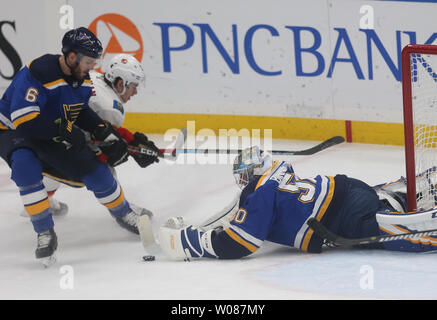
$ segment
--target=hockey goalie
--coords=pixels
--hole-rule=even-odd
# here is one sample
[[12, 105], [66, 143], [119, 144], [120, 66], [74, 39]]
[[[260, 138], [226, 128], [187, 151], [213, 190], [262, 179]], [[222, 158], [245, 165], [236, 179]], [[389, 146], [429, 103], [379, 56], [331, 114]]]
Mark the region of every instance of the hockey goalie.
[[[257, 146], [241, 151], [234, 161], [233, 171], [237, 184], [243, 189], [235, 201], [219, 214], [215, 222], [199, 227], [185, 225], [182, 217], [170, 218], [159, 230], [159, 243], [163, 251], [171, 258], [177, 260], [190, 260], [194, 258], [206, 258], [237, 259], [253, 254], [267, 241], [296, 248], [301, 251], [313, 253], [321, 253], [324, 240], [308, 226], [307, 222], [310, 218], [314, 218], [335, 234], [349, 239], [386, 235], [406, 234], [416, 231], [437, 229], [436, 208], [407, 213], [405, 179], [373, 187], [360, 180], [340, 174], [333, 176], [318, 175], [312, 178], [302, 178], [297, 175], [290, 163], [277, 161], [273, 161], [270, 154], [261, 150]], [[437, 236], [404, 237], [400, 240], [367, 244], [366, 248], [419, 252], [434, 250], [437, 243]]]

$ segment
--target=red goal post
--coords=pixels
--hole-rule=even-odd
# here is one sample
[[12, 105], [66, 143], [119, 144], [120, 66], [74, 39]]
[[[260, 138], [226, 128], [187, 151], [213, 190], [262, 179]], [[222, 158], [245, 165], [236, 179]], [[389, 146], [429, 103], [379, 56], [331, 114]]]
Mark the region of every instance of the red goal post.
[[437, 168], [437, 45], [418, 45], [413, 44], [403, 47], [401, 60], [402, 72], [403, 106], [404, 120], [405, 152], [407, 187], [408, 210], [413, 211], [420, 209], [428, 209], [437, 205], [436, 182]]

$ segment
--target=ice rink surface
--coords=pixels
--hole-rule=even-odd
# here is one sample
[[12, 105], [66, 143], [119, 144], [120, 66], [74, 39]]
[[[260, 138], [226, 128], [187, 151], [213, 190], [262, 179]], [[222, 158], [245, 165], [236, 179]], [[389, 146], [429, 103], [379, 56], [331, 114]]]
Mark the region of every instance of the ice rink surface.
[[[437, 254], [422, 254], [392, 252], [380, 250], [353, 250], [325, 249], [322, 254], [301, 253], [291, 248], [268, 243], [252, 256], [240, 260], [224, 261], [207, 259], [188, 262], [175, 262], [158, 253], [154, 262], [144, 262], [141, 257], [146, 254], [138, 237], [120, 228], [89, 191], [62, 186], [55, 196], [69, 205], [69, 214], [63, 217], [56, 217], [55, 224], [59, 244], [56, 264], [46, 269], [35, 259], [36, 237], [30, 222], [19, 214], [23, 209], [16, 187], [10, 179], [10, 171], [5, 162], [0, 160], [0, 290], [0, 299], [97, 299], [190, 300], [205, 299], [209, 300], [232, 299], [242, 300], [327, 299], [437, 299]], [[154, 212], [153, 226], [154, 230], [171, 216], [184, 216], [189, 223], [194, 225], [202, 222], [229, 203], [237, 190], [231, 171], [232, 164], [172, 164], [164, 162], [142, 169], [130, 160], [117, 168], [118, 176], [127, 199]], [[279, 160], [290, 160], [299, 177], [311, 177], [319, 174], [332, 175], [343, 173], [363, 180], [372, 185], [395, 180], [405, 174], [404, 161], [404, 149], [400, 147], [344, 143], [311, 156], [275, 157]], [[272, 149], [301, 150], [319, 142], [275, 140]], [[160, 147], [162, 143], [162, 136], [152, 136]]]

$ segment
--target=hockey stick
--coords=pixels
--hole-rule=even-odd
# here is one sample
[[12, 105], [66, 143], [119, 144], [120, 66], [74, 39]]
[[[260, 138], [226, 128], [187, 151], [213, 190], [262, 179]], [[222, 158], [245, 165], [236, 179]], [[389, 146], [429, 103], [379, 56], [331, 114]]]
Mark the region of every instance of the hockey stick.
[[138, 147], [132, 146], [128, 146], [128, 150], [130, 154], [140, 154], [156, 156], [162, 158], [173, 160], [177, 159], [176, 158], [176, 151], [181, 148], [182, 148], [186, 140], [187, 136], [187, 128], [182, 128], [178, 134], [173, 148], [169, 149], [159, 149], [159, 152], [154, 151], [147, 148]]
[[233, 212], [234, 211], [236, 206], [238, 206], [241, 192], [238, 192], [236, 196], [234, 198], [231, 203], [221, 210], [200, 224], [198, 227], [199, 228], [205, 231], [209, 229], [211, 229], [223, 224], [221, 220], [229, 214]]
[[[182, 128], [176, 138], [175, 144], [172, 149], [159, 149], [159, 152], [157, 152], [147, 148], [136, 146], [128, 146], [128, 150], [130, 154], [139, 154], [148, 155], [171, 160], [176, 160], [176, 150], [182, 148], [186, 140], [187, 136], [187, 128]], [[107, 143], [98, 142], [94, 142], [98, 146], [103, 146]]]
[[425, 236], [433, 235], [437, 234], [437, 229], [434, 229], [422, 231], [414, 231], [406, 233], [394, 235], [383, 235], [373, 236], [365, 238], [358, 238], [354, 239], [344, 238], [335, 234], [326, 228], [322, 223], [318, 221], [314, 218], [310, 218], [307, 223], [314, 232], [322, 238], [333, 244], [341, 246], [351, 246], [369, 244], [379, 243], [400, 240]]
[[[295, 151], [281, 150], [275, 150], [269, 151], [274, 155], [311, 155], [318, 152], [330, 147], [341, 143], [346, 140], [341, 136], [335, 136], [318, 144], [318, 145], [312, 147], [304, 150]], [[187, 153], [202, 153], [206, 154], [210, 153], [225, 154], [231, 154], [238, 153], [242, 151], [242, 149], [233, 149], [235, 150], [227, 149], [179, 149], [181, 150], [176, 150], [176, 154]]]

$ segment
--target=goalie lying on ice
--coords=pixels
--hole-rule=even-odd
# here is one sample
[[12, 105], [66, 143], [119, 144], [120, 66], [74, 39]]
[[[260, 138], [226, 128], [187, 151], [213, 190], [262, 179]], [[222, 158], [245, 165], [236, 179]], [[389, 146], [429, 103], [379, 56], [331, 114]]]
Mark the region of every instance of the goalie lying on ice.
[[[403, 178], [393, 183], [372, 187], [361, 181], [344, 175], [328, 176], [319, 175], [314, 178], [299, 178], [289, 163], [274, 161], [268, 153], [253, 147], [243, 151], [236, 158], [232, 169], [237, 182], [243, 188], [238, 204], [220, 226], [208, 229], [184, 225], [181, 218], [172, 218], [160, 228], [159, 237], [160, 246], [169, 257], [180, 260], [203, 257], [229, 259], [239, 258], [252, 254], [260, 248], [264, 241], [268, 241], [297, 248], [302, 251], [317, 253], [321, 252], [323, 241], [306, 223], [312, 216], [334, 233], [345, 238], [360, 238], [386, 234], [401, 234], [417, 230], [437, 229], [437, 219], [433, 218], [437, 209], [406, 214], [405, 182]], [[367, 248], [420, 252], [434, 250], [437, 245], [437, 237], [423, 237], [366, 245]]]

